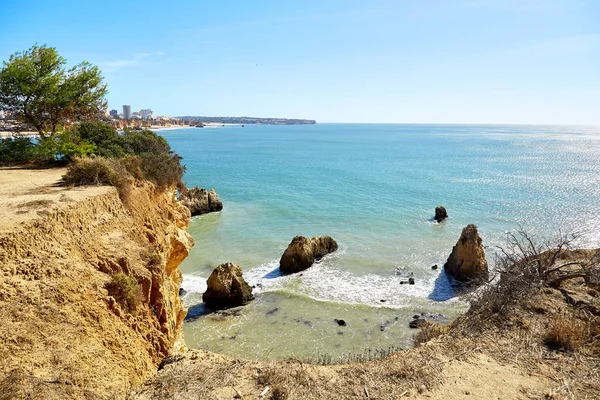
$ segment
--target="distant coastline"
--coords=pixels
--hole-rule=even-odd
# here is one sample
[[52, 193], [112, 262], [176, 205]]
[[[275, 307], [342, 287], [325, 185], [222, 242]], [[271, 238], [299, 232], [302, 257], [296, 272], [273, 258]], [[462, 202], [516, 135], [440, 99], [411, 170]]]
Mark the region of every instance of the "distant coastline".
[[207, 124], [232, 124], [236, 125], [243, 124], [284, 125], [295, 125], [316, 124], [316, 120], [304, 119], [271, 118], [251, 117], [218, 117], [196, 116], [181, 116], [177, 118], [183, 121], [190, 121]]

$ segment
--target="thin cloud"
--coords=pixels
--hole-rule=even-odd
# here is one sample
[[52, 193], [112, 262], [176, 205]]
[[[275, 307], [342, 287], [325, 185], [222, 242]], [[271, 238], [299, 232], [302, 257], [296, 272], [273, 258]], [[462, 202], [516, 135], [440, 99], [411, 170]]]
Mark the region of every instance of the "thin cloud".
[[132, 67], [142, 65], [145, 60], [153, 56], [164, 56], [165, 53], [161, 51], [154, 53], [139, 53], [133, 54], [130, 58], [124, 59], [110, 60], [99, 63], [104, 73], [111, 73], [116, 72], [123, 69]]

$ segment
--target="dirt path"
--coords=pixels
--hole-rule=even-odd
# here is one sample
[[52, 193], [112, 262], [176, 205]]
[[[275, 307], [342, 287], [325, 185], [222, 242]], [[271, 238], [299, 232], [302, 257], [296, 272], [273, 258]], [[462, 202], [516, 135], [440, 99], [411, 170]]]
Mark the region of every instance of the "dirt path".
[[66, 172], [66, 168], [30, 169], [0, 167], [0, 234], [10, 231], [19, 224], [41, 215], [47, 214], [51, 210], [61, 208], [74, 201], [78, 201], [114, 190], [114, 188], [104, 186], [100, 187], [72, 188], [63, 185], [61, 178]]

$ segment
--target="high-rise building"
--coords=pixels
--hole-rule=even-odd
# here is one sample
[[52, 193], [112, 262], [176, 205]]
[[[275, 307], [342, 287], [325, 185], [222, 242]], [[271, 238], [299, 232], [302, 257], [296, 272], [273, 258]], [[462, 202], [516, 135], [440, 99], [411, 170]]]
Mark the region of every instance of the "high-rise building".
[[123, 119], [127, 120], [131, 119], [131, 106], [129, 105], [123, 105]]
[[150, 109], [143, 109], [141, 110], [140, 111], [140, 116], [143, 118], [141, 119], [147, 120], [153, 118], [153, 111]]
[[111, 111], [110, 109], [110, 116], [114, 118], [118, 117], [118, 111], [116, 109], [112, 109]]

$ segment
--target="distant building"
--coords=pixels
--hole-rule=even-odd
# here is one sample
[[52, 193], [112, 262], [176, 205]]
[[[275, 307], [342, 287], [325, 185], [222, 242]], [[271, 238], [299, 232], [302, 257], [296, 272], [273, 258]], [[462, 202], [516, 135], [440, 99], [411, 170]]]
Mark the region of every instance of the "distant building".
[[138, 112], [134, 112], [130, 115], [133, 117], [140, 117], [140, 113]]
[[147, 120], [153, 118], [153, 111], [150, 109], [142, 109], [139, 113], [143, 120]]
[[132, 114], [131, 113], [131, 106], [129, 105], [123, 105], [123, 119], [127, 120], [131, 119]]
[[114, 109], [111, 109], [109, 113], [111, 117], [115, 118], [118, 117], [118, 111]]

